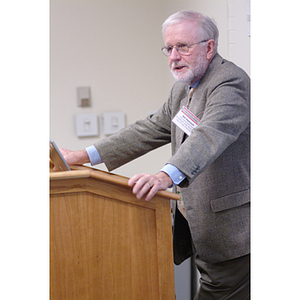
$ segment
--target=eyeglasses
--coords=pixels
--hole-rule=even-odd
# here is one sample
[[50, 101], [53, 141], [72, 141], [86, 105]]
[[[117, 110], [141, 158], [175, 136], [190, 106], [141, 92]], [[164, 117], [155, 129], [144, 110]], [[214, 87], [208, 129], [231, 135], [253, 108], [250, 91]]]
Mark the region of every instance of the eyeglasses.
[[177, 44], [173, 46], [166, 46], [161, 48], [162, 53], [167, 56], [170, 56], [173, 50], [174, 47], [178, 53], [182, 55], [187, 55], [189, 53], [189, 49], [194, 45], [205, 42], [206, 42], [210, 39], [206, 39], [208, 40], [203, 40], [199, 42], [192, 44], [188, 45], [184, 44]]

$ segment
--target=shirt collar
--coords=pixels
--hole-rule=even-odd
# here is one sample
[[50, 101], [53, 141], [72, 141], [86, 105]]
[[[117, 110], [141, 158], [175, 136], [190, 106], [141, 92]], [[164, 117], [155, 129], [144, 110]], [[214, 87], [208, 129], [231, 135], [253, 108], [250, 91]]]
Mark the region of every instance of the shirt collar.
[[200, 78], [198, 81], [191, 86], [189, 87], [192, 88], [196, 88], [198, 85], [200, 81]]

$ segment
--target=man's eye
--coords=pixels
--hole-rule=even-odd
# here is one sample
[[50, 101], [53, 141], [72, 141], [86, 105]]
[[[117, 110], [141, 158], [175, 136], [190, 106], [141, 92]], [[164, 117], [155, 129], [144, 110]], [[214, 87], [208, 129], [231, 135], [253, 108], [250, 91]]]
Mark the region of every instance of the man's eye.
[[184, 49], [188, 46], [185, 44], [178, 44], [177, 47], [179, 49]]

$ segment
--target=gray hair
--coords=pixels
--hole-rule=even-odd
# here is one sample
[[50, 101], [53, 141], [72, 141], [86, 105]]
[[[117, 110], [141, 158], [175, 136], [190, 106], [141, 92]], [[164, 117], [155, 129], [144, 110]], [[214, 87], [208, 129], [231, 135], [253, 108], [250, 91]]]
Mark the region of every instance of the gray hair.
[[167, 18], [165, 22], [162, 25], [162, 29], [163, 39], [164, 37], [165, 31], [167, 27], [184, 21], [197, 21], [198, 25], [198, 30], [200, 39], [213, 39], [215, 42], [215, 53], [217, 52], [219, 32], [217, 27], [213, 20], [210, 18], [197, 12], [189, 10], [184, 10], [176, 13]]

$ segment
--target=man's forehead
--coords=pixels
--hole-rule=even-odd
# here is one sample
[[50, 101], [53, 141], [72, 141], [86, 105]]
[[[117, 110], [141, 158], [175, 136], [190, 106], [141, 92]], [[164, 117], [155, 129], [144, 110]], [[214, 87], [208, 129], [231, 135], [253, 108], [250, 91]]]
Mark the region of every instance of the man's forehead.
[[165, 39], [166, 43], [169, 41], [179, 40], [176, 42], [194, 42], [194, 40], [199, 38], [198, 32], [197, 23], [192, 21], [182, 21], [182, 22], [169, 25], [166, 29], [165, 32]]

